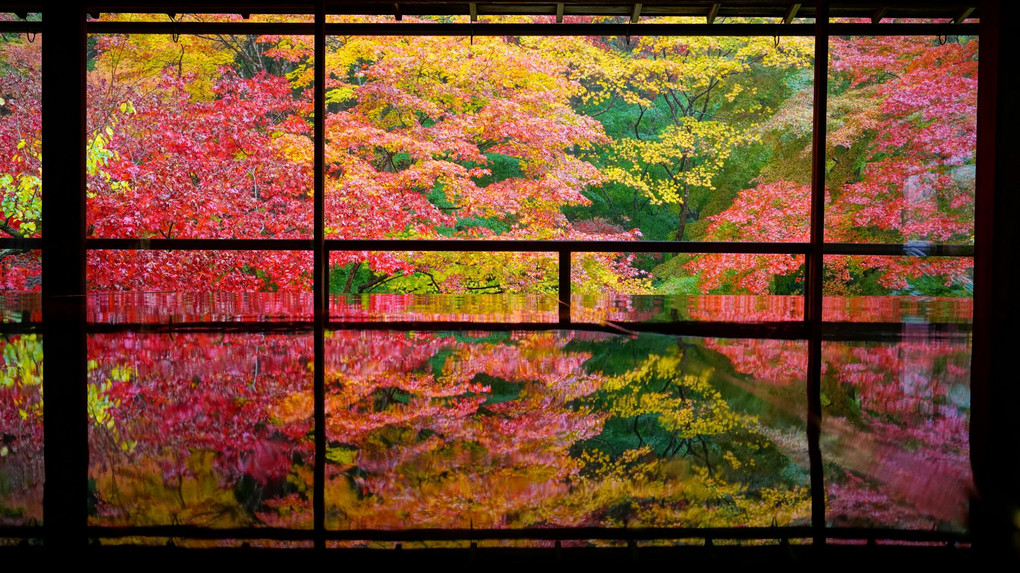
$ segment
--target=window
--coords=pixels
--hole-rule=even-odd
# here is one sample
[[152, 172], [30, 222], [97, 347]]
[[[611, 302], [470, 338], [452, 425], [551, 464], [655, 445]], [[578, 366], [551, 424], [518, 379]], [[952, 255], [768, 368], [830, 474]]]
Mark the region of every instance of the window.
[[[978, 39], [975, 23], [802, 23], [785, 7], [779, 24], [754, 11], [689, 19], [641, 14], [634, 14], [518, 15], [451, 23], [446, 15], [354, 16], [219, 15], [101, 14], [86, 21], [81, 208], [62, 206], [41, 170], [40, 81], [54, 81], [31, 20], [7, 19], [0, 54], [4, 75], [4, 250], [5, 313], [3, 401], [4, 433], [4, 537], [97, 539], [99, 543], [347, 547], [473, 543], [529, 547], [733, 540], [752, 543], [803, 540], [963, 543], [969, 542], [971, 335], [974, 265]], [[59, 405], [41, 415], [42, 344], [59, 359], [52, 378], [77, 382], [46, 391]], [[67, 450], [69, 494], [40, 479], [45, 461]], [[55, 241], [75, 236], [84, 264], [42, 267], [62, 252]], [[42, 493], [89, 500], [82, 514], [43, 509]]]

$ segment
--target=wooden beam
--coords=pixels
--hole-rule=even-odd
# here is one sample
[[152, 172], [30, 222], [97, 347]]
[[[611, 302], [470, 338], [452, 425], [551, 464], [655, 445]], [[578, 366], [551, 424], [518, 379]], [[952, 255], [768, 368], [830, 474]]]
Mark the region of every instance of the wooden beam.
[[637, 23], [640, 17], [640, 13], [642, 8], [642, 3], [634, 3], [633, 9], [630, 22], [632, 23]]
[[878, 24], [882, 19], [888, 11], [888, 7], [883, 6], [877, 9], [874, 13], [871, 18], [873, 24]]
[[712, 24], [715, 20], [717, 15], [720, 8], [720, 3], [713, 3], [710, 8], [706, 20], [708, 24]]
[[556, 8], [556, 23], [561, 24], [563, 20], [564, 5], [561, 1], [561, 3], [557, 3]]
[[478, 17], [477, 12], [477, 3], [471, 1], [469, 4], [470, 22], [476, 22]]
[[402, 14], [400, 8], [399, 3], [394, 3], [394, 17], [396, 21], [402, 21]]
[[960, 24], [974, 12], [975, 8], [973, 7], [968, 7], [961, 11], [961, 12], [957, 17], [953, 19], [952, 24]]
[[802, 4], [797, 3], [790, 5], [783, 19], [783, 24], [790, 24], [796, 16]]

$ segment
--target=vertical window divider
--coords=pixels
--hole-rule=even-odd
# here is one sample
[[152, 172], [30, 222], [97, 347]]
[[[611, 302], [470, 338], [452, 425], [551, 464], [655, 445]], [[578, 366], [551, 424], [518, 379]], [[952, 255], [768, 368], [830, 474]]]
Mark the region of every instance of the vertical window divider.
[[[42, 219], [46, 224], [42, 237], [42, 258], [43, 352], [49, 359], [44, 376], [44, 463], [43, 538], [47, 549], [73, 556], [85, 550], [88, 518], [88, 470], [89, 458], [87, 402], [86, 271], [85, 243], [86, 225], [86, 151], [86, 42], [84, 9], [47, 4], [43, 7], [42, 84], [42, 133], [47, 166], [43, 172], [45, 190], [41, 199]], [[68, 94], [81, 93], [77, 106], [68, 100]]]
[[811, 200], [810, 215], [810, 247], [806, 262], [805, 320], [809, 335], [807, 385], [808, 414], [807, 429], [811, 492], [811, 516], [814, 544], [825, 544], [825, 490], [820, 441], [822, 415], [821, 398], [821, 331], [823, 288], [825, 197], [825, 181], [828, 57], [828, 25], [829, 13], [827, 0], [817, 0], [815, 13], [812, 142]]
[[314, 95], [313, 133], [314, 141], [313, 173], [314, 219], [314, 268], [313, 272], [314, 306], [314, 417], [315, 459], [313, 485], [313, 514], [314, 548], [319, 551], [325, 549], [325, 460], [326, 456], [325, 389], [325, 335], [324, 331], [328, 316], [328, 253], [325, 248], [324, 233], [324, 171], [325, 167], [324, 142], [325, 93], [325, 6], [323, 0], [318, 0], [315, 5], [315, 20], [313, 61], [314, 77], [313, 85]]

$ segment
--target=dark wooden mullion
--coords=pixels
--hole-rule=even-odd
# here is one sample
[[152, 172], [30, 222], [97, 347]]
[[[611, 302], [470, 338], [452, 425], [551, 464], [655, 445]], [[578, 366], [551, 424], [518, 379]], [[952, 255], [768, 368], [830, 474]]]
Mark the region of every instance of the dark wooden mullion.
[[83, 11], [49, 2], [44, 9], [43, 29], [47, 38], [42, 47], [42, 90], [43, 192], [41, 201], [42, 219], [45, 223], [42, 241], [42, 279], [43, 349], [47, 361], [43, 384], [45, 492], [43, 503], [44, 542], [48, 550], [72, 559], [85, 549], [88, 488], [87, 355], [85, 325], [85, 196], [86, 54]]
[[[521, 539], [526, 540], [658, 540], [701, 539], [751, 540], [802, 539], [812, 536], [812, 528], [804, 526], [784, 527], [647, 527], [643, 528], [603, 527], [566, 527], [503, 529], [446, 529], [430, 528], [395, 530], [335, 530], [326, 532], [325, 537], [331, 540], [410, 541], [499, 540]], [[191, 526], [165, 526], [99, 527], [88, 527], [88, 535], [95, 538], [162, 537], [204, 539], [251, 539], [304, 540], [308, 538], [308, 530], [276, 528], [210, 528]], [[878, 540], [948, 543], [969, 542], [969, 536], [955, 532], [858, 527], [854, 528], [832, 528], [827, 531], [829, 537], [835, 539]]]
[[724, 242], [670, 241], [572, 241], [550, 240], [525, 240], [389, 239], [356, 240], [351, 239], [330, 239], [325, 241], [328, 251], [385, 251], [398, 252], [417, 251], [440, 252], [559, 252], [568, 251], [574, 253], [596, 252], [609, 253], [692, 253], [757, 254], [807, 254], [811, 248], [809, 243]]
[[828, 52], [828, 0], [816, 0], [813, 101], [812, 159], [810, 225], [810, 251], [806, 260], [805, 322], [808, 329], [808, 366], [806, 391], [808, 404], [807, 430], [812, 508], [811, 516], [814, 543], [821, 545], [826, 542], [825, 515], [825, 491], [820, 440], [822, 416], [821, 399], [821, 357], [823, 298], [825, 167], [826, 151]]
[[[728, 24], [724, 23], [656, 24], [617, 24], [493, 23], [456, 24], [396, 22], [392, 23], [335, 23], [326, 25], [326, 35], [365, 36], [456, 36], [460, 37], [487, 36], [625, 36], [633, 37], [652, 36], [765, 36], [769, 37], [812, 36], [816, 27], [812, 24]], [[273, 35], [311, 35], [317, 32], [313, 24], [295, 23], [192, 22], [90, 22], [87, 27], [89, 34], [153, 34], [174, 35], [178, 34]], [[830, 34], [835, 35], [902, 36], [978, 35], [978, 24], [896, 24], [844, 23], [831, 25]], [[15, 22], [11, 28], [20, 31], [27, 31], [23, 23]]]
[[[331, 321], [326, 324], [326, 330], [421, 331], [534, 331], [559, 329], [629, 335], [640, 333], [670, 334], [674, 336], [800, 340], [808, 339], [808, 329], [802, 321], [759, 323], [680, 321], [676, 322], [641, 322], [619, 321], [601, 323], [585, 322], [487, 322], [465, 321], [370, 320], [355, 322]], [[87, 323], [86, 333], [111, 333], [143, 330], [150, 333], [231, 333], [274, 332], [292, 334], [314, 332], [314, 320], [271, 320], [258, 322], [223, 321], [160, 323], [142, 322], [120, 323]], [[905, 331], [903, 322], [825, 322], [822, 326], [822, 341], [894, 341], [918, 335], [918, 330]], [[967, 337], [974, 329], [970, 322], [926, 322], [917, 326], [930, 338], [950, 338]], [[42, 329], [39, 323], [0, 323], [0, 333], [19, 333], [38, 332]]]
[[[371, 251], [516, 252], [562, 252], [565, 248], [571, 252], [683, 253], [695, 254], [711, 253], [720, 254], [809, 254], [811, 243], [628, 241], [459, 240], [417, 239], [372, 239], [362, 240], [328, 239], [323, 242], [327, 251]], [[172, 239], [86, 238], [86, 247], [90, 250], [273, 250], [311, 251], [316, 248], [316, 239], [218, 239], [214, 238]], [[907, 244], [825, 243], [822, 248], [825, 255], [943, 256], [947, 257], [974, 256], [975, 245], [957, 244]], [[0, 248], [29, 250], [42, 248], [42, 238], [0, 238]]]
[[316, 5], [314, 29], [314, 118], [313, 194], [314, 200], [314, 257], [313, 284], [315, 301], [314, 334], [314, 420], [315, 456], [313, 486], [313, 516], [314, 546], [316, 550], [325, 550], [325, 474], [326, 452], [325, 375], [325, 328], [328, 321], [328, 277], [329, 253], [325, 245], [325, 204], [324, 200], [325, 168], [325, 82], [326, 76], [325, 15], [324, 0], [317, 0]]

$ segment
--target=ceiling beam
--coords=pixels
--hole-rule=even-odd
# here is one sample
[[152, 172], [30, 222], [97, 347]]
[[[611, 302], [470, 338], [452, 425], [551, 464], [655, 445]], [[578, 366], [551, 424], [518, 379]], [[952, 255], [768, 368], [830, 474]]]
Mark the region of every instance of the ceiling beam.
[[717, 15], [720, 8], [720, 3], [713, 3], [710, 8], [708, 14], [706, 18], [707, 23], [710, 24], [714, 23]]
[[633, 7], [631, 18], [631, 23], [637, 23], [640, 17], [642, 7], [642, 3], [635, 3]]
[[968, 7], [961, 11], [961, 12], [958, 16], [953, 19], [952, 23], [956, 24], [960, 24], [974, 12], [975, 8], [973, 7]]
[[790, 24], [796, 16], [801, 6], [798, 2], [790, 5], [783, 19], [783, 24]]

